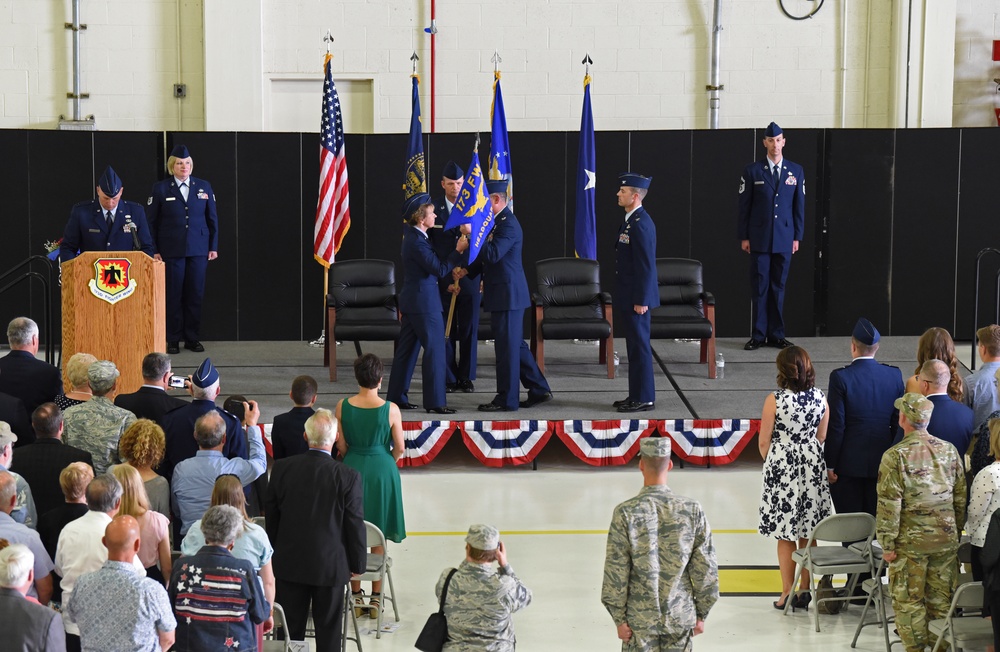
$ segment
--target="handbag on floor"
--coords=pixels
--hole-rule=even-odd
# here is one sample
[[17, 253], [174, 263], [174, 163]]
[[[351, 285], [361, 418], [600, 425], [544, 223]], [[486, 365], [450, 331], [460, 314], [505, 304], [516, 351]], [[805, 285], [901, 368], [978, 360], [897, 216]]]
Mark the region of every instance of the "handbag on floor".
[[449, 584], [457, 569], [453, 568], [449, 573], [443, 586], [438, 611], [430, 614], [415, 643], [415, 647], [423, 652], [441, 652], [448, 638], [447, 620], [444, 613], [444, 606]]
[[839, 590], [833, 589], [832, 575], [823, 575], [820, 580], [816, 590], [817, 605], [816, 607], [819, 613], [828, 615], [837, 614], [841, 611], [845, 604], [843, 601], [822, 602], [826, 598], [833, 598], [842, 596]]

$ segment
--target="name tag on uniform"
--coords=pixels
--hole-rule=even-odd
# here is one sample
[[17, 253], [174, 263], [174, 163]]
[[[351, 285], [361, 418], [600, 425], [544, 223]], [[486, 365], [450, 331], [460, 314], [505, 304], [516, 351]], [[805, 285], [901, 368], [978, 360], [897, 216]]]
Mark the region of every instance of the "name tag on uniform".
[[205, 200], [209, 199], [208, 198], [208, 194], [203, 191], [199, 191], [197, 195], [198, 199]]
[[763, 185], [765, 182], [761, 180], [762, 181], [756, 181], [755, 180], [754, 185]]
[[174, 201], [177, 199], [174, 197], [167, 197], [166, 196], [165, 201]]

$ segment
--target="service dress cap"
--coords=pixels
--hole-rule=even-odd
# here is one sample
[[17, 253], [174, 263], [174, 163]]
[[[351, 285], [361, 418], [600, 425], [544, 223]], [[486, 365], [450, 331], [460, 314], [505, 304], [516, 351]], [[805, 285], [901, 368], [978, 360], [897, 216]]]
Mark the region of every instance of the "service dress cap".
[[404, 200], [402, 210], [402, 215], [404, 220], [409, 219], [419, 206], [432, 203], [430, 195], [426, 193], [418, 193]]
[[488, 194], [507, 193], [508, 189], [508, 180], [487, 180], [485, 183]]

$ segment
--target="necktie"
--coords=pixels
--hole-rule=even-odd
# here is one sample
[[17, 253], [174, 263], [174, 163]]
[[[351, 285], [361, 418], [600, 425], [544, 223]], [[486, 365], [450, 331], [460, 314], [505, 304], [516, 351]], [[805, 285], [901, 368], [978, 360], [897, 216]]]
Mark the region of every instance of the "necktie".
[[772, 167], [772, 177], [776, 188], [779, 181], [779, 167], [776, 165]]
[[180, 186], [179, 190], [185, 202], [187, 202], [189, 194], [189, 187], [187, 182], [183, 182]]
[[114, 221], [114, 217], [111, 211], [106, 212], [106, 220], [109, 230], [113, 227]]

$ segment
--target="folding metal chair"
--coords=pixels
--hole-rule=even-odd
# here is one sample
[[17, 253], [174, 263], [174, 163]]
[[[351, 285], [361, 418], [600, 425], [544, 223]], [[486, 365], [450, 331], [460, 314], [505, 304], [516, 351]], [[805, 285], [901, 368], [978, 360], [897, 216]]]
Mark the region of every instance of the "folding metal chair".
[[[349, 584], [345, 586], [344, 609], [342, 628], [342, 652], [346, 652], [348, 640], [354, 641], [357, 647], [358, 652], [363, 652], [359, 629], [356, 615], [354, 610], [350, 587]], [[349, 636], [348, 626], [349, 622], [353, 625], [354, 637]]]
[[[872, 541], [871, 552], [873, 559], [877, 561], [876, 570], [872, 578], [865, 580], [862, 584], [862, 588], [868, 595], [851, 646], [852, 648], [856, 647], [857, 641], [864, 626], [877, 624], [883, 631], [885, 642], [886, 651], [890, 652], [891, 646], [897, 643], [901, 643], [901, 639], [889, 640], [889, 623], [894, 622], [894, 617], [887, 617], [885, 605], [892, 600], [887, 585], [883, 580], [883, 574], [886, 564], [882, 556], [882, 548], [876, 541]], [[869, 610], [873, 606], [877, 611], [877, 620], [869, 622], [865, 620]], [[862, 544], [856, 543], [848, 547], [856, 552], [863, 553]]]
[[[930, 633], [938, 637], [932, 652], [942, 649], [942, 641], [947, 642], [953, 651], [971, 646], [983, 646], [993, 644], [993, 627], [991, 621], [983, 618], [979, 612], [983, 606], [984, 590], [981, 582], [968, 582], [960, 585], [956, 591], [946, 618], [936, 619], [928, 623]], [[972, 615], [966, 615], [967, 612], [976, 612]]]
[[[385, 536], [379, 528], [370, 522], [365, 521], [366, 533], [366, 547], [370, 549], [379, 546], [385, 551], [381, 556], [368, 552], [366, 570], [361, 576], [351, 579], [362, 581], [376, 581], [381, 582], [382, 586], [381, 602], [388, 601], [392, 603], [395, 620], [398, 623], [400, 619], [397, 607], [391, 573], [392, 559], [388, 555]], [[381, 603], [376, 617], [376, 639], [381, 637], [382, 614], [383, 610]], [[386, 591], [386, 579], [388, 579], [388, 591]]]
[[[873, 572], [871, 542], [875, 533], [875, 518], [866, 513], [835, 514], [822, 520], [816, 527], [811, 535], [807, 547], [792, 552], [792, 558], [796, 563], [793, 586], [797, 585], [803, 569], [810, 573], [810, 592], [814, 606], [815, 630], [820, 632], [818, 602], [817, 598], [818, 578], [824, 575], [847, 574], [855, 576], [848, 585], [846, 595], [824, 598], [822, 602], [851, 600], [857, 573]], [[818, 541], [840, 543], [861, 542], [861, 553], [839, 545], [831, 546], [815, 546]], [[791, 601], [800, 592], [796, 590], [786, 599], [784, 612], [787, 616]]]
[[[280, 604], [276, 603], [273, 606], [274, 628], [266, 634], [261, 652], [289, 652], [291, 645], [291, 639], [284, 611]], [[277, 633], [280, 629], [283, 635], [282, 639], [277, 639]]]

